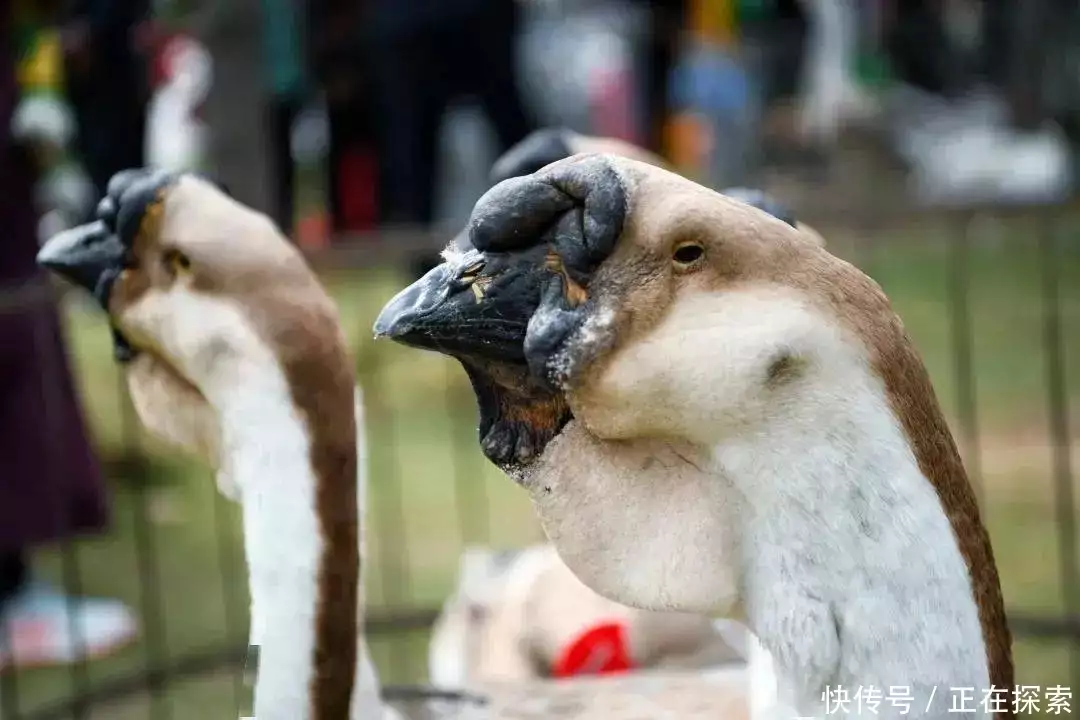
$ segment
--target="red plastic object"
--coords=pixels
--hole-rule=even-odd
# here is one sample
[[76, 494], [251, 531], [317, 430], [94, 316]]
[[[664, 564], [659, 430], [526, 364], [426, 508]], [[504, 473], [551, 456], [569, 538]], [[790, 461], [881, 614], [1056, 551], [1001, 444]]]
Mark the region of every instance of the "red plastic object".
[[629, 654], [625, 627], [617, 622], [595, 626], [577, 637], [575, 641], [569, 644], [557, 661], [553, 669], [553, 677], [562, 678], [581, 675], [598, 675], [625, 672], [633, 668], [633, 664]]

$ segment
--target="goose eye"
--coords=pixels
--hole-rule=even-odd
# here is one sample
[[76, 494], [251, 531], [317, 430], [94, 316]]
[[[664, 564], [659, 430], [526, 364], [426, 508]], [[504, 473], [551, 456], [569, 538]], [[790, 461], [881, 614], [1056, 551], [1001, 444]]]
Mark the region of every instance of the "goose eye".
[[180, 274], [190, 271], [191, 265], [190, 259], [183, 253], [175, 250], [171, 250], [166, 253], [164, 257], [164, 262], [168, 270], [174, 274]]
[[678, 246], [673, 253], [673, 260], [676, 265], [683, 268], [693, 265], [702, 259], [705, 253], [704, 249], [701, 245], [694, 243], [688, 243]]

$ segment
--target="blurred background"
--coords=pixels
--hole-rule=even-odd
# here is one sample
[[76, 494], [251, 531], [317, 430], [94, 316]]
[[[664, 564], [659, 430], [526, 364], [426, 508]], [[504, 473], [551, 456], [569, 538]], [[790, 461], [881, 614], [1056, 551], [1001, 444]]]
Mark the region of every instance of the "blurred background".
[[[709, 186], [751, 185], [767, 189], [823, 234], [833, 252], [858, 265], [886, 289], [928, 366], [989, 524], [1015, 638], [1018, 683], [1080, 686], [1080, 591], [1073, 470], [1080, 438], [1080, 237], [1074, 191], [1080, 130], [1080, 3], [1070, 0], [411, 0], [4, 0], [0, 105], [6, 125], [0, 180], [0, 548], [0, 621], [37, 618], [21, 627], [29, 661], [0, 650], [0, 716], [5, 720], [144, 719], [235, 716], [247, 643], [246, 595], [238, 509], [218, 495], [211, 471], [144, 438], [123, 391], [106, 323], [84, 297], [58, 289], [32, 267], [38, 240], [88, 217], [113, 171], [143, 163], [207, 171], [245, 203], [270, 213], [307, 253], [338, 301], [366, 396], [370, 452], [368, 596], [372, 648], [385, 683], [424, 683], [428, 626], [455, 582], [459, 553], [467, 543], [515, 548], [542, 539], [525, 494], [486, 462], [477, 449], [475, 401], [460, 366], [439, 356], [372, 341], [371, 322], [387, 298], [425, 269], [466, 219], [496, 157], [536, 128], [552, 125], [628, 140], [660, 153], [685, 175]], [[76, 642], [54, 626], [60, 607], [81, 614], [93, 636]]]

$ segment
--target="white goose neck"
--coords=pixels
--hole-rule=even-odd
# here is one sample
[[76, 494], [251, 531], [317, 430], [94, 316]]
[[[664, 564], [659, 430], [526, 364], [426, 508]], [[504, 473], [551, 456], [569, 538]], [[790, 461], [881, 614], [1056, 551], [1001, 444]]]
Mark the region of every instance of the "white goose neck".
[[[870, 378], [854, 379], [848, 374], [843, 388], [817, 387], [804, 401], [769, 420], [766, 432], [740, 434], [713, 447], [714, 471], [725, 480], [713, 484], [719, 503], [731, 504], [730, 491], [746, 505], [740, 518], [743, 553], [743, 590], [748, 624], [775, 660], [779, 702], [785, 713], [804, 716], [845, 715], [822, 701], [826, 687], [841, 688], [852, 698], [860, 688], [874, 687], [887, 699], [891, 688], [908, 688], [913, 697], [907, 717], [945, 717], [950, 710], [950, 687], [972, 687], [977, 698], [990, 688], [986, 652], [968, 570], [938, 494], [919, 468], [908, 441], [881, 392]], [[901, 709], [883, 700], [877, 714], [899, 717]], [[849, 702], [851, 718], [861, 712]]]
[[311, 462], [311, 440], [307, 426], [294, 405], [284, 373], [272, 366], [263, 366], [245, 373], [244, 382], [218, 388], [211, 399], [220, 416], [222, 436], [222, 461], [240, 493], [251, 602], [251, 644], [259, 647], [259, 664], [254, 693], [254, 717], [258, 720], [306, 720], [311, 717], [311, 687], [319, 590], [318, 569], [325, 545], [316, 505], [317, 478]]

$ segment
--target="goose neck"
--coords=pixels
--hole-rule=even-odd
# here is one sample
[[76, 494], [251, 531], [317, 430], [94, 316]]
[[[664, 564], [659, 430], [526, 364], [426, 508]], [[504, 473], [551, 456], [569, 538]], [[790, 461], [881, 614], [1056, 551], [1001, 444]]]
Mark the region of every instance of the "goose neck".
[[[318, 407], [305, 401], [282, 375], [268, 374], [221, 393], [215, 400], [222, 420], [223, 459], [240, 490], [251, 603], [251, 644], [259, 649], [253, 713], [258, 720], [327, 720], [347, 717], [357, 664], [359, 589], [358, 515], [356, 498], [357, 453], [355, 429], [327, 432]], [[346, 417], [354, 422], [351, 406]]]

